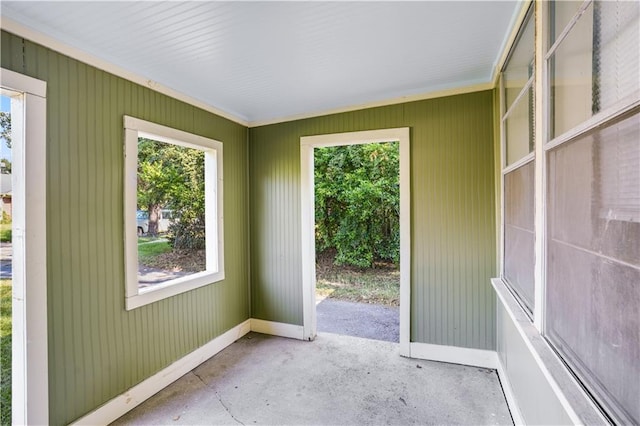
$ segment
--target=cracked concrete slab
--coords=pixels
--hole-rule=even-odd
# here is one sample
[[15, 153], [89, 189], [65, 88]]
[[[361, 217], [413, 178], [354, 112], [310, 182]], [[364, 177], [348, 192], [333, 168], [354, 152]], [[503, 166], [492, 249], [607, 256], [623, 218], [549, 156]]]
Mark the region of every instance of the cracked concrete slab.
[[198, 367], [120, 419], [114, 424], [245, 424], [333, 424], [513, 424], [495, 370], [404, 358], [399, 356], [398, 344], [322, 333], [313, 343], [250, 333]]

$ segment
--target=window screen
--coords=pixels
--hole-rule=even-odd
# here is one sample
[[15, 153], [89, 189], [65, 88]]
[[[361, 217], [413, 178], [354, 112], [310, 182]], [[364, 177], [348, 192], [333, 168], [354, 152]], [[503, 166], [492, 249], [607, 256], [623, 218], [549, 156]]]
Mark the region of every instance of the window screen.
[[505, 198], [504, 257], [505, 261], [504, 272], [504, 277], [516, 291], [522, 301], [528, 309], [532, 310], [534, 303], [534, 265], [535, 261], [534, 248], [535, 239], [534, 230], [534, 178], [535, 162], [532, 161], [505, 175]]
[[640, 424], [640, 272], [640, 115], [636, 110], [635, 115], [555, 148], [548, 153], [548, 190], [546, 335], [569, 363], [587, 387], [619, 422], [625, 424]]
[[535, 234], [534, 229], [534, 178], [535, 162], [530, 154], [534, 149], [534, 36], [534, 27], [533, 8], [530, 8], [502, 71], [502, 87], [505, 113], [502, 118], [504, 142], [503, 185], [504, 191], [503, 264], [502, 277], [508, 284], [529, 313], [533, 313], [534, 299]]

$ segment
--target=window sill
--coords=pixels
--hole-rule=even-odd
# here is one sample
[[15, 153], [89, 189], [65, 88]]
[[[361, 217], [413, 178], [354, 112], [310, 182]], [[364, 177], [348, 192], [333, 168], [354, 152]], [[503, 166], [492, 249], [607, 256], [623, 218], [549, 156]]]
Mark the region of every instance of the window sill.
[[609, 424], [599, 408], [593, 401], [560, 358], [537, 329], [509, 290], [506, 283], [499, 278], [493, 278], [491, 282], [500, 302], [516, 327], [522, 339], [563, 407], [574, 424], [605, 425]]
[[224, 272], [209, 272], [205, 271], [198, 273], [174, 279], [154, 286], [138, 289], [138, 284], [136, 279], [135, 288], [136, 293], [127, 296], [125, 302], [127, 311], [170, 297], [201, 287], [218, 282], [224, 279]]

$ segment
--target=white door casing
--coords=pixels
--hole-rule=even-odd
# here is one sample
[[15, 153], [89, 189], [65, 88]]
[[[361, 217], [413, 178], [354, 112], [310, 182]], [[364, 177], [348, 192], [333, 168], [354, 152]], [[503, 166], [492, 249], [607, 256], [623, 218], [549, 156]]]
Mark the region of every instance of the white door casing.
[[13, 226], [12, 239], [13, 247], [12, 280], [12, 424], [49, 424], [47, 335], [46, 218], [46, 82], [4, 69], [0, 69], [0, 85], [3, 93], [11, 97], [12, 133], [12, 218]]
[[410, 212], [410, 129], [407, 127], [300, 137], [301, 165], [301, 216], [303, 308], [303, 339], [312, 341], [317, 333], [317, 326], [315, 296], [316, 279], [315, 272], [315, 243], [314, 228], [315, 224], [314, 201], [314, 148], [385, 142], [399, 142], [400, 166], [400, 355], [410, 357], [410, 266], [411, 259], [410, 246], [411, 227]]

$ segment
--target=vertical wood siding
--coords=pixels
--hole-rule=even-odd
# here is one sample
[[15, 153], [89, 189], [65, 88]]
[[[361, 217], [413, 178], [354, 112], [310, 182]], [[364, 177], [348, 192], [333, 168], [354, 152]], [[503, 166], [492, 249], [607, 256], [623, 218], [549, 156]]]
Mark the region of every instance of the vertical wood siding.
[[266, 126], [250, 129], [250, 196], [252, 317], [302, 325], [302, 299], [300, 237], [300, 136], [399, 127], [411, 127], [411, 159], [412, 271], [411, 341], [495, 350], [495, 298], [489, 279], [495, 275], [495, 195], [493, 91], [475, 93], [369, 109]]
[[[47, 81], [47, 221], [50, 420], [52, 424], [66, 424], [89, 412], [234, 326], [250, 317], [248, 270], [248, 215], [247, 128], [79, 62], [3, 31], [1, 41], [1, 67]], [[219, 140], [224, 143], [224, 180], [225, 280], [221, 282], [129, 311], [124, 310], [123, 179], [123, 118], [125, 114]]]

